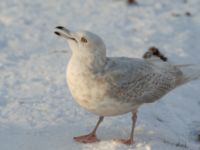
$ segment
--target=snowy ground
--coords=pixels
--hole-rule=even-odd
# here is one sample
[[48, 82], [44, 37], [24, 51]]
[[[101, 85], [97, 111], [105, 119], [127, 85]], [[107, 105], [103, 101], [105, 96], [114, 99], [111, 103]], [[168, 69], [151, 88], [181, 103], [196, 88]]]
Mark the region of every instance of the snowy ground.
[[[0, 150], [77, 150], [81, 149], [86, 150], [98, 149], [103, 150], [123, 150], [127, 149], [144, 150], [181, 150], [185, 149], [194, 150], [200, 150], [200, 142], [196, 140], [200, 132], [200, 81], [195, 81], [188, 84], [175, 90], [163, 98], [162, 100], [155, 103], [142, 106], [139, 111], [135, 136], [135, 145], [131, 147], [126, 146], [115, 143], [110, 139], [118, 137], [126, 137], [129, 135], [131, 123], [130, 114], [117, 117], [110, 117], [105, 119], [98, 131], [98, 134], [102, 141], [94, 144], [83, 144], [75, 143], [72, 139], [73, 136], [89, 132], [96, 123], [97, 117], [85, 111], [81, 108], [72, 100], [65, 81], [65, 70], [70, 54], [69, 48], [64, 41], [59, 39], [53, 34], [54, 28], [58, 25], [62, 25], [74, 30], [83, 29], [87, 29], [98, 34], [105, 40], [108, 50], [109, 56], [118, 56], [141, 57], [144, 52], [151, 46], [159, 47], [173, 62], [182, 63], [191, 63], [200, 64], [200, 48], [199, 44], [200, 40], [200, 0], [169, 0], [165, 1], [155, 0], [139, 0], [139, 6], [127, 6], [123, 0], [42, 0], [36, 0], [32, 1], [28, 0], [1, 0], [0, 5], [0, 122]], [[191, 12], [191, 16], [185, 13]]]

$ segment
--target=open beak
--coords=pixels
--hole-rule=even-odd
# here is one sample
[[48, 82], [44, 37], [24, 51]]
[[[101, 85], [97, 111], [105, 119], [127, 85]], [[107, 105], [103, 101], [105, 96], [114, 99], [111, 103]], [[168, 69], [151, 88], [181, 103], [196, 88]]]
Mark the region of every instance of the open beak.
[[54, 33], [59, 36], [63, 37], [69, 40], [73, 40], [73, 41], [77, 42], [77, 41], [73, 35], [72, 34], [70, 30], [66, 29], [67, 28], [60, 26], [58, 26], [55, 28], [61, 31], [55, 31]]

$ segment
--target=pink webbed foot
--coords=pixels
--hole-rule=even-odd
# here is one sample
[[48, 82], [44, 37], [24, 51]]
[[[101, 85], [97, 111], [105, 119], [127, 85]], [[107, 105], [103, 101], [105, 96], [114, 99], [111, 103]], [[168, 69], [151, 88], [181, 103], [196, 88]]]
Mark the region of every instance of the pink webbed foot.
[[83, 143], [92, 143], [100, 141], [96, 136], [95, 134], [90, 134], [86, 135], [75, 137], [73, 139], [78, 142]]
[[114, 142], [115, 141], [122, 144], [128, 145], [132, 145], [134, 143], [133, 140], [129, 139], [118, 139], [116, 140], [115, 138]]

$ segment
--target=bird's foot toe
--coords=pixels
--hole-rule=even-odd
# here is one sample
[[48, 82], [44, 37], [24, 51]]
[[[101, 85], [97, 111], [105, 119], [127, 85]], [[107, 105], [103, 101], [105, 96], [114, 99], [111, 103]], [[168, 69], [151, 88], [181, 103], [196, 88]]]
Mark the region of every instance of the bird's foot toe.
[[132, 145], [134, 143], [132, 139], [114, 139], [115, 142], [127, 145]]
[[95, 134], [87, 134], [89, 135], [84, 135], [72, 138], [76, 141], [82, 143], [92, 143], [100, 141], [96, 136]]

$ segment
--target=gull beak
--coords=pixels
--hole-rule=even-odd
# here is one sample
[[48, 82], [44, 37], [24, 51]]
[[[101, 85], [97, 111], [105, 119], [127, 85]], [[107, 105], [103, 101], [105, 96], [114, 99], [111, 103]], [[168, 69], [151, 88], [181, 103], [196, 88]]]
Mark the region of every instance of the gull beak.
[[77, 42], [77, 41], [73, 35], [72, 34], [70, 30], [66, 29], [66, 28], [61, 26], [57, 26], [56, 29], [60, 30], [58, 31], [53, 32], [57, 35], [67, 39], [68, 40], [72, 40], [76, 42]]

